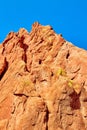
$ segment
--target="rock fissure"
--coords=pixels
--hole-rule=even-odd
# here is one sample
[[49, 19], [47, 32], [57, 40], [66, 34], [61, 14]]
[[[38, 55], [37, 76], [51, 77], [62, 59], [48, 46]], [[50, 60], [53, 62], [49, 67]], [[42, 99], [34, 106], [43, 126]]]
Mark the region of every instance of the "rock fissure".
[[22, 93], [16, 93], [18, 94], [14, 93], [15, 96], [22, 97], [23, 96], [28, 97], [28, 96]]
[[71, 98], [71, 100], [70, 105], [71, 109], [76, 110], [76, 109], [80, 109], [81, 107], [80, 98], [79, 100], [80, 94], [77, 94], [75, 91], [69, 95]]
[[70, 55], [70, 54], [69, 50], [66, 56], [66, 59], [69, 59]]
[[3, 68], [0, 68], [0, 81], [2, 79], [6, 72], [8, 68], [8, 62], [6, 61], [6, 57], [5, 59], [2, 66], [1, 67]]

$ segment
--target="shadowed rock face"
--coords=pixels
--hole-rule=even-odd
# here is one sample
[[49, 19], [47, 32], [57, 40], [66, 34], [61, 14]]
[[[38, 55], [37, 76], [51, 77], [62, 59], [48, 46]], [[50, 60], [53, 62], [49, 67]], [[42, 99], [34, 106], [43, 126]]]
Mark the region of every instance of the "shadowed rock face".
[[29, 34], [25, 29], [21, 29], [16, 33], [12, 32], [8, 34], [7, 38], [5, 40], [0, 46], [0, 130], [87, 130], [87, 51], [81, 49], [76, 47], [70, 43], [65, 40], [61, 35], [56, 34], [50, 26], [43, 26], [38, 23], [33, 23], [32, 30]]

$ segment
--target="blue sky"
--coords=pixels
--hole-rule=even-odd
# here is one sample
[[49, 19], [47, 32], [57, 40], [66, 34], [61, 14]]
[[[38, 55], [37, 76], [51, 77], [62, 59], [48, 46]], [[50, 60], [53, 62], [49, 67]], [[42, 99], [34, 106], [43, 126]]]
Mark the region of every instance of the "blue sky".
[[37, 21], [43, 25], [51, 25], [54, 29], [56, 33], [62, 33], [64, 38], [69, 41], [70, 41], [75, 45], [81, 48], [83, 48], [87, 50], [87, 0], [2, 0], [0, 3], [0, 43], [3, 41], [6, 36], [10, 31], [14, 31], [16, 32], [22, 27], [26, 28], [29, 32], [31, 29], [31, 25], [36, 21]]

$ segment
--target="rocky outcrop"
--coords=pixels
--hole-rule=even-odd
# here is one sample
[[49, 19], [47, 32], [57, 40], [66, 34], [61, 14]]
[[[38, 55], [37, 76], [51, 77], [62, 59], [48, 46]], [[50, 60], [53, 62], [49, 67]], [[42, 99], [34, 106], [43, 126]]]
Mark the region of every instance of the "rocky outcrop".
[[87, 130], [87, 59], [87, 51], [79, 48], [68, 42], [60, 35], [55, 33], [50, 26], [43, 26], [38, 23], [33, 23], [32, 30], [29, 34], [25, 29], [20, 29], [17, 33], [11, 32], [0, 46], [0, 130]]

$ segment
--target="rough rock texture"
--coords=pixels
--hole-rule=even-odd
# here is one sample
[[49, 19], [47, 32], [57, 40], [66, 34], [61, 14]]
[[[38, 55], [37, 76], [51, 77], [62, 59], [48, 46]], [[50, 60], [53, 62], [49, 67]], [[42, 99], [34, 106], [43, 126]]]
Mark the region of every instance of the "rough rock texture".
[[33, 23], [32, 30], [29, 34], [25, 29], [20, 29], [18, 33], [10, 32], [4, 42], [0, 46], [0, 130], [87, 130], [87, 51], [80, 49], [63, 39], [61, 35], [56, 34], [50, 26], [43, 26], [38, 23]]

